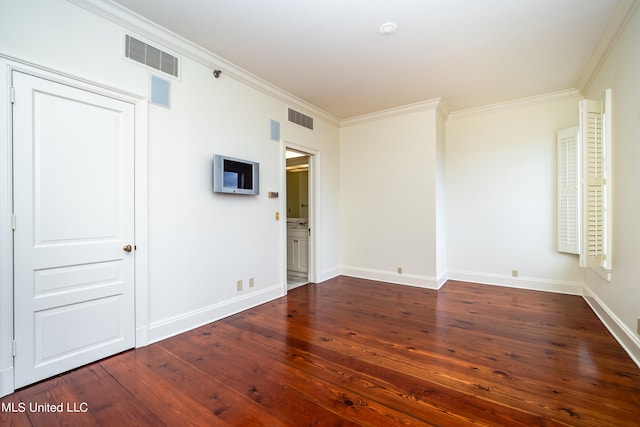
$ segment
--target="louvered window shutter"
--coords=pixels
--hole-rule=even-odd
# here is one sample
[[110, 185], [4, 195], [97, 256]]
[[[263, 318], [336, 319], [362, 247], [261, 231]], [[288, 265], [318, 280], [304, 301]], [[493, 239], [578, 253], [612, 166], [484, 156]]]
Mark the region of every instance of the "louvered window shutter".
[[582, 249], [580, 255], [580, 265], [584, 267], [605, 267], [607, 263], [607, 228], [608, 224], [607, 205], [607, 169], [606, 142], [604, 136], [604, 129], [602, 105], [601, 101], [583, 100], [580, 103], [580, 142], [582, 146], [582, 181], [583, 187], [582, 196], [583, 214]]
[[581, 211], [580, 194], [580, 171], [579, 126], [559, 131], [557, 135], [557, 156], [558, 176], [557, 180], [558, 212], [557, 250], [560, 252], [576, 254], [580, 254], [580, 241], [581, 227], [580, 215]]

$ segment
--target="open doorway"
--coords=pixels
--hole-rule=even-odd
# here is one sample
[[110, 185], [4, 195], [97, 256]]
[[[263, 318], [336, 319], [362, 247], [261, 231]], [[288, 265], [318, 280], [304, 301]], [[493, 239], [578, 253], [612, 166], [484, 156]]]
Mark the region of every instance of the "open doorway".
[[287, 289], [289, 290], [309, 283], [310, 247], [311, 226], [310, 221], [310, 175], [311, 155], [287, 147], [286, 152], [286, 204], [287, 232]]

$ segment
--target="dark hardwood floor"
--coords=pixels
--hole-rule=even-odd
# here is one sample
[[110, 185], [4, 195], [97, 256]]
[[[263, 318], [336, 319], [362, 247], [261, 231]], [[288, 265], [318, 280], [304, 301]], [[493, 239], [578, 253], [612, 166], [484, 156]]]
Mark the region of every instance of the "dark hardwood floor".
[[[411, 426], [434, 425], [545, 426], [564, 425], [587, 426], [640, 426], [640, 371], [580, 297], [450, 281], [439, 291], [340, 277], [321, 284], [301, 287], [290, 291], [288, 296], [155, 344], [109, 358], [17, 391], [1, 400], [0, 425], [31, 426], [133, 426], [254, 426]], [[46, 405], [58, 407], [62, 404], [63, 413], [44, 411]]]

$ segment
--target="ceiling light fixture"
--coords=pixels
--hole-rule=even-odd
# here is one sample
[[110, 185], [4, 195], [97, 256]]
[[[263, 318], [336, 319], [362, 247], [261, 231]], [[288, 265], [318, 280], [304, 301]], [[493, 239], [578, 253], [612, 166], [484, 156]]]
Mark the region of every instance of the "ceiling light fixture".
[[387, 36], [396, 33], [396, 32], [398, 28], [397, 24], [392, 22], [382, 24], [379, 29], [380, 34], [383, 35]]

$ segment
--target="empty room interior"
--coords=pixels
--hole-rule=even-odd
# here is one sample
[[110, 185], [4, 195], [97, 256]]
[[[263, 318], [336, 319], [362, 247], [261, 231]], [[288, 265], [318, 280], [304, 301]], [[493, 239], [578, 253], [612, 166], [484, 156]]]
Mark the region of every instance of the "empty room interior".
[[531, 425], [636, 425], [640, 419], [640, 225], [640, 14], [637, 0], [292, 1], [0, 0], [0, 424], [5, 425]]

